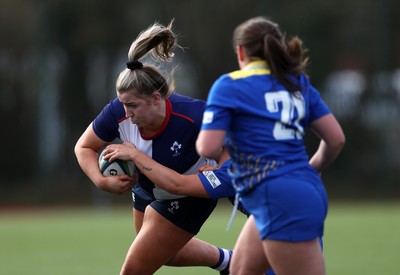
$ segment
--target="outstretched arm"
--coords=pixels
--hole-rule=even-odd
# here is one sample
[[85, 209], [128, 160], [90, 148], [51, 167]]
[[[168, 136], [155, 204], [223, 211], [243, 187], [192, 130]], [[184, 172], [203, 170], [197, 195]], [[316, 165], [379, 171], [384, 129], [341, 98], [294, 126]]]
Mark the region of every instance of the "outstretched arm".
[[123, 144], [111, 144], [104, 150], [105, 158], [111, 161], [117, 159], [132, 160], [140, 171], [143, 174], [151, 180], [156, 185], [170, 193], [179, 195], [183, 195], [207, 198], [210, 198], [197, 174], [183, 175], [165, 166], [160, 164], [139, 150], [131, 143], [126, 142]]

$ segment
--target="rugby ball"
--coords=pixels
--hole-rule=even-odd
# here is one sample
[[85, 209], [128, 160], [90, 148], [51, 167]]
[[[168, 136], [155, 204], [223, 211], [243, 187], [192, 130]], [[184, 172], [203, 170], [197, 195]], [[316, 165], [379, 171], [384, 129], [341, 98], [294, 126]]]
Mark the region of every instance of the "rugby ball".
[[129, 175], [128, 176], [132, 177], [136, 171], [136, 167], [133, 161], [127, 161], [118, 159], [113, 161], [114, 162], [109, 162], [108, 160], [104, 159], [103, 152], [102, 150], [99, 155], [98, 161], [100, 170], [103, 175], [106, 176]]

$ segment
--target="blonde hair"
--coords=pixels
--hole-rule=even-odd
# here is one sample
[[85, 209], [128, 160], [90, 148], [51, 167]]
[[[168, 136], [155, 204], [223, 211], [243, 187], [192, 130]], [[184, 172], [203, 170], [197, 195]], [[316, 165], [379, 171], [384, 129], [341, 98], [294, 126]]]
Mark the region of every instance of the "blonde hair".
[[128, 59], [127, 68], [120, 73], [116, 82], [116, 88], [117, 92], [122, 93], [135, 89], [141, 96], [149, 96], [155, 91], [159, 91], [162, 97], [168, 97], [173, 87], [173, 69], [172, 71], [167, 79], [163, 76], [155, 66], [151, 64], [142, 64], [139, 60], [143, 57], [148, 54], [154, 61], [159, 62], [165, 61], [168, 62], [172, 61], [174, 48], [179, 47], [177, 43], [177, 38], [172, 29], [173, 19], [166, 27], [157, 23], [155, 23], [145, 30], [141, 32], [131, 45], [128, 54]]

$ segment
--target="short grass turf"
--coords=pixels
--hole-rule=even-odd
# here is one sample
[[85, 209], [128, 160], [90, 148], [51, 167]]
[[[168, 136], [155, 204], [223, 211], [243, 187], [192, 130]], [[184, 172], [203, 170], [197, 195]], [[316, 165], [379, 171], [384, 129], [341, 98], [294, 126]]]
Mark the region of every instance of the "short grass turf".
[[[92, 274], [103, 275], [118, 274], [128, 248], [135, 236], [133, 229], [132, 213], [129, 205], [125, 207], [91, 208], [74, 208], [19, 209], [18, 211], [0, 208], [0, 274], [15, 275], [88, 275]], [[400, 203], [347, 203], [331, 202], [328, 218], [325, 226], [324, 249], [328, 274], [352, 275], [400, 274], [399, 250], [400, 246]], [[198, 237], [218, 246], [232, 248], [245, 220], [244, 216], [238, 213], [229, 231], [225, 231], [232, 210], [228, 204], [220, 203], [203, 228]], [[194, 275], [219, 274], [208, 267], [163, 267], [155, 274], [164, 275], [180, 275], [189, 274]]]

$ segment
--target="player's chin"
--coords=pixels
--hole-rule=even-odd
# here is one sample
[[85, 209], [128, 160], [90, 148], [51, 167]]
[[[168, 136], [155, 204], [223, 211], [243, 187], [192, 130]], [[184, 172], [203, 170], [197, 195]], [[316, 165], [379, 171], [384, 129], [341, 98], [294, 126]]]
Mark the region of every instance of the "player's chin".
[[139, 121], [132, 119], [130, 120], [132, 124], [136, 124], [139, 128], [140, 124], [140, 121]]

